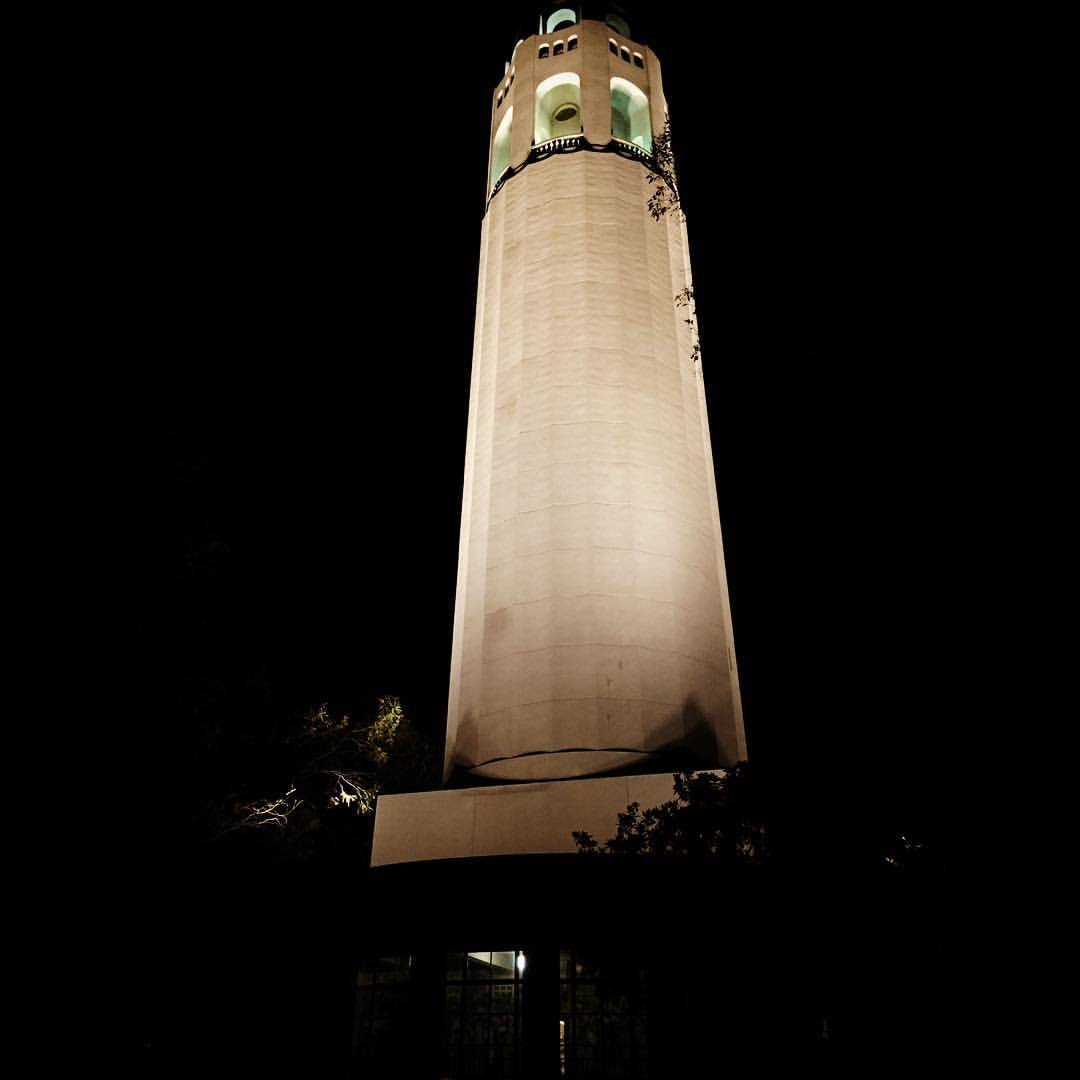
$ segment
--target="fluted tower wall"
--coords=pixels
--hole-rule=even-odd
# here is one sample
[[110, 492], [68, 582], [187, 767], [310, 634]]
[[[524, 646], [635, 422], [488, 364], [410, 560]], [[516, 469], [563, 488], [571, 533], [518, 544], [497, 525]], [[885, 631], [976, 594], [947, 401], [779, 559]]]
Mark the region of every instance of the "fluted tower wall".
[[[685, 221], [675, 212], [654, 220], [649, 211], [649, 153], [667, 117], [658, 62], [652, 51], [597, 22], [585, 21], [568, 30], [523, 40], [493, 95], [487, 209], [483, 220], [445, 759], [446, 777], [457, 767], [500, 780], [529, 780], [594, 775], [672, 751], [686, 751], [703, 764], [730, 764], [746, 754], [712, 458], [696, 332], [674, 297], [692, 284]], [[536, 134], [573, 127], [577, 100], [580, 132], [536, 143]], [[537, 117], [537, 90], [549, 115]]]

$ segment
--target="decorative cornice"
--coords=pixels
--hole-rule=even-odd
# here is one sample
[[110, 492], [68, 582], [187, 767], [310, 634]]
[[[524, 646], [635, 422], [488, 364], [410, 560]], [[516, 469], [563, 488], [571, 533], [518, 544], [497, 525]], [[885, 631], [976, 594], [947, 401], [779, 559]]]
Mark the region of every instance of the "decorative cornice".
[[655, 171], [652, 154], [636, 144], [620, 139], [614, 138], [606, 144], [596, 144], [586, 141], [584, 134], [561, 136], [533, 146], [524, 162], [519, 167], [507, 166], [496, 181], [485, 204], [485, 216], [492, 200], [509, 180], [522, 172], [531, 164], [557, 154], [567, 154], [586, 150], [594, 152], [613, 153], [640, 162]]

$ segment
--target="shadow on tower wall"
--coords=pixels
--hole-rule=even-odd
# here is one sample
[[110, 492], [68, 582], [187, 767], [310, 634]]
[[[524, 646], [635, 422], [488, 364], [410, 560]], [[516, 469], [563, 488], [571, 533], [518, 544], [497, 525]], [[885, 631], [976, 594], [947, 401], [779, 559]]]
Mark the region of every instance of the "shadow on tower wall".
[[[496, 760], [508, 760], [539, 755], [572, 752], [630, 751], [651, 756], [625, 766], [599, 771], [597, 775], [628, 775], [660, 772], [682, 768], [729, 768], [737, 762], [725, 749], [717, 734], [714, 716], [703, 709], [696, 695], [688, 695], [681, 706], [667, 717], [648, 746], [610, 746], [597, 743], [551, 746]], [[513, 782], [477, 776], [467, 771], [478, 766], [492, 763], [478, 761], [479, 739], [479, 726], [473, 713], [466, 713], [458, 728], [454, 757], [454, 770], [446, 786], [454, 787]]]

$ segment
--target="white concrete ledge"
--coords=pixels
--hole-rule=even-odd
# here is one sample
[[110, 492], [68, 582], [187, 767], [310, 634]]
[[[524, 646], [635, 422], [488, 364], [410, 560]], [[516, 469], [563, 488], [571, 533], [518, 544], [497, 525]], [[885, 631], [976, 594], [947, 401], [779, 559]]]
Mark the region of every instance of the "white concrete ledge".
[[674, 797], [672, 772], [659, 774], [593, 778], [504, 785], [380, 796], [377, 802], [371, 866], [408, 862], [504, 855], [573, 853], [577, 850], [571, 832], [585, 829], [602, 842], [614, 834], [618, 815], [632, 801], [647, 809]]

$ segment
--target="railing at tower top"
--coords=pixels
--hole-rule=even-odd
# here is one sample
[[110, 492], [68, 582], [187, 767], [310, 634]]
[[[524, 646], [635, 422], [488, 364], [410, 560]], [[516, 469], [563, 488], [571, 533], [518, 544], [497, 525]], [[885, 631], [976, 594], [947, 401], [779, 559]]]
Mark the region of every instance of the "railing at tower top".
[[584, 135], [580, 133], [573, 135], [555, 137], [533, 145], [530, 156], [537, 158], [544, 157], [552, 153], [575, 148], [583, 141]]
[[495, 181], [488, 196], [488, 203], [506, 182], [529, 164], [555, 154], [584, 150], [612, 152], [638, 160], [651, 166], [654, 159], [652, 152], [636, 143], [614, 136], [608, 144], [594, 144], [586, 141], [583, 132], [577, 134], [552, 138], [532, 146], [528, 156], [521, 166], [515, 167], [506, 165]]
[[634, 156], [646, 161], [651, 161], [653, 157], [652, 152], [639, 144], [628, 140], [613, 136], [612, 142], [616, 144], [616, 152], [627, 152]]

